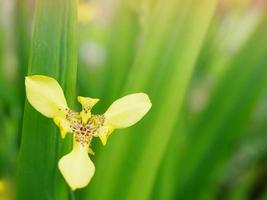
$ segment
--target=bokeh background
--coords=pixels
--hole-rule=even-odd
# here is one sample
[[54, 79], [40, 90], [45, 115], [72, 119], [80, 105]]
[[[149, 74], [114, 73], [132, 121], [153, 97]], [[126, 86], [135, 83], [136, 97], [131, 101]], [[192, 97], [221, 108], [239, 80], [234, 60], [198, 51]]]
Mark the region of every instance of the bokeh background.
[[[263, 0], [134, 0], [47, 0], [0, 0], [0, 200], [20, 199], [25, 200], [91, 199], [98, 200], [150, 200], [208, 200], [219, 199], [234, 200], [267, 199], [267, 2]], [[24, 78], [26, 74], [43, 74], [52, 76], [60, 81], [72, 108], [80, 109], [75, 99], [76, 94], [102, 99], [93, 112], [102, 114], [116, 98], [134, 92], [147, 92], [152, 99], [153, 107], [149, 114], [138, 124], [126, 130], [117, 130], [104, 148], [97, 139], [93, 143], [93, 148], [96, 154], [92, 158], [96, 166], [96, 173], [90, 184], [84, 189], [72, 192], [67, 187], [57, 168], [57, 161], [64, 151], [69, 152], [71, 138], [62, 141], [52, 120], [48, 120], [31, 108], [25, 99]]]

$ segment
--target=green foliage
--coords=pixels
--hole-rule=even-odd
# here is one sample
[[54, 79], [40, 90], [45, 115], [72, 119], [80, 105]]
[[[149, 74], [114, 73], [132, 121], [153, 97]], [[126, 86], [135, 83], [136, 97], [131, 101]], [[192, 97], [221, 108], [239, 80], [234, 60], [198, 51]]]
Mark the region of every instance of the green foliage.
[[[28, 74], [44, 74], [58, 79], [65, 90], [65, 94], [71, 106], [73, 106], [75, 91], [77, 59], [76, 33], [77, 29], [76, 24], [76, 2], [71, 0], [66, 1], [60, 0], [52, 0], [44, 1], [38, 0], [36, 4], [34, 28], [29, 63]], [[70, 141], [61, 142], [59, 134], [55, 126], [52, 121], [42, 116], [36, 111], [26, 101], [23, 125], [19, 161], [17, 185], [17, 199], [66, 199], [68, 195], [66, 184], [63, 185], [63, 179], [59, 174], [57, 166], [57, 162], [64, 149], [69, 145]]]
[[[244, 133], [243, 131], [247, 124], [258, 100], [259, 96], [267, 86], [266, 75], [266, 62], [264, 58], [267, 50], [267, 43], [263, 42], [260, 49], [255, 44], [255, 40], [263, 41], [266, 34], [266, 18], [262, 18], [262, 22], [256, 32], [239, 53], [235, 56], [231, 62], [227, 72], [218, 82], [217, 86], [215, 87], [214, 92], [211, 96], [207, 107], [201, 115], [190, 133], [190, 143], [184, 153], [183, 162], [180, 169], [181, 176], [178, 175], [178, 196], [184, 199], [198, 199], [211, 185], [214, 178], [219, 178], [226, 160], [231, 155], [236, 143], [241, 139]], [[190, 191], [194, 191], [193, 195]]]

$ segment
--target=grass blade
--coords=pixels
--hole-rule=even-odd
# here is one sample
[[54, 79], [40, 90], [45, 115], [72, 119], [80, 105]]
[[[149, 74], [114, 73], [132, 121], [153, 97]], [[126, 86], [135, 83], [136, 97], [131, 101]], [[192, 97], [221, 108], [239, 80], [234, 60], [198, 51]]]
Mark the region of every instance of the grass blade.
[[[76, 77], [77, 48], [76, 45], [76, 0], [46, 0], [48, 1], [37, 0], [34, 21], [34, 28], [29, 63], [28, 74], [41, 74], [51, 76], [59, 80], [65, 90], [66, 98], [73, 103], [75, 89]], [[69, 141], [63, 142], [59, 140], [59, 135], [55, 126], [51, 120], [45, 118], [36, 111], [26, 101], [25, 108], [19, 162], [17, 186], [17, 199], [66, 199], [68, 195], [66, 186], [63, 182], [63, 178], [59, 174], [57, 167], [57, 163], [58, 157], [62, 154], [64, 143], [68, 147]]]
[[[173, 10], [178, 5], [177, 1], [160, 1], [157, 8], [161, 8], [162, 3], [167, 5], [162, 11], [160, 15], [155, 15], [155, 19], [151, 23], [157, 22], [163, 26], [151, 26], [151, 35], [146, 35], [147, 39], [138, 51], [135, 63], [131, 72], [130, 79], [124, 92], [125, 93], [147, 90], [153, 88], [152, 97], [152, 101], [154, 105], [150, 115], [151, 121], [135, 128], [123, 135], [112, 136], [115, 143], [111, 144], [101, 157], [97, 162], [98, 170], [101, 170], [101, 175], [95, 177], [96, 181], [101, 182], [101, 194], [95, 193], [93, 189], [90, 190], [92, 196], [97, 199], [115, 198], [124, 199], [145, 199], [149, 198], [154, 183], [154, 179], [169, 141], [171, 135], [172, 129], [176, 122], [176, 118], [180, 111], [185, 91], [191, 76], [195, 61], [201, 46], [203, 38], [210, 22], [217, 1], [206, 1], [202, 4], [184, 3], [189, 10], [184, 11], [184, 20], [182, 23], [176, 18], [182, 14]], [[168, 69], [166, 74], [160, 74], [160, 79], [155, 81], [153, 76], [161, 65], [163, 69]], [[158, 57], [163, 50], [161, 47], [167, 47], [168, 53], [162, 55], [167, 57]], [[177, 32], [169, 31], [173, 26], [178, 24]], [[150, 84], [149, 80], [153, 80], [156, 85], [160, 85], [156, 91], [154, 85]], [[172, 115], [165, 119], [162, 117], [166, 112]], [[121, 187], [121, 182], [130, 186], [127, 188]], [[201, 10], [204, 9], [208, 15], [202, 16]], [[169, 40], [168, 35], [172, 35], [175, 40]], [[110, 163], [107, 169], [104, 163]], [[97, 189], [93, 182], [91, 187]], [[183, 46], [183, 51], [177, 50]], [[149, 52], [147, 55], [141, 52]], [[140, 182], [142, 182], [142, 188], [140, 188]], [[170, 50], [175, 50], [169, 54]], [[146, 133], [141, 133], [146, 129]], [[170, 75], [171, 70], [174, 70]], [[135, 76], [135, 81], [132, 80]]]
[[[255, 46], [256, 41], [263, 41], [266, 34], [266, 19], [265, 17], [253, 36], [240, 52], [235, 57], [228, 68], [229, 71], [225, 74], [219, 82], [211, 98], [208, 106], [201, 116], [197, 123], [193, 128], [187, 148], [184, 153], [181, 164], [180, 174], [177, 178], [178, 180], [177, 197], [184, 199], [197, 199], [203, 195], [211, 186], [215, 178], [219, 177], [227, 158], [233, 150], [237, 141], [242, 137], [242, 132], [248, 121], [261, 92], [266, 88], [266, 61], [264, 59], [267, 49], [267, 45], [266, 41], [261, 43], [261, 46]], [[216, 102], [221, 102], [219, 106]]]

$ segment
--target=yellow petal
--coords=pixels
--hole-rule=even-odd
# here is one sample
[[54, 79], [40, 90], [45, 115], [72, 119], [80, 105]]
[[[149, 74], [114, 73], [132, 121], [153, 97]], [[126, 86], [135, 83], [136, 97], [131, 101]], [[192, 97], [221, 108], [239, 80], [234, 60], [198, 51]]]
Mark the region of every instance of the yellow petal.
[[137, 94], [132, 94], [119, 99], [114, 102], [108, 109], [104, 115], [105, 117], [105, 125], [110, 126], [114, 128], [125, 128], [130, 126], [134, 124], [140, 120], [150, 109], [152, 105], [150, 100], [148, 96], [146, 94], [142, 93], [135, 93]]
[[99, 100], [100, 99], [87, 97], [78, 96], [77, 99], [79, 103], [82, 103], [80, 104], [84, 107], [88, 107], [92, 108]]
[[107, 142], [108, 138], [112, 132], [113, 130], [113, 129], [109, 127], [103, 126], [104, 127], [100, 127], [97, 131], [97, 135], [100, 139], [103, 145], [105, 146]]
[[59, 127], [61, 135], [62, 138], [64, 139], [67, 133], [68, 132], [72, 132], [72, 131], [70, 127], [71, 126], [69, 121], [68, 121], [64, 118], [57, 117], [55, 118], [54, 119], [55, 124]]
[[95, 172], [95, 167], [93, 163], [90, 159], [88, 155], [88, 146], [83, 146], [76, 142], [74, 142], [74, 146], [72, 151], [68, 154], [62, 157], [59, 161], [58, 166], [60, 170], [66, 181], [73, 191], [74, 190], [78, 188], [82, 188], [88, 185]]
[[99, 135], [99, 137], [103, 145], [105, 146], [107, 142], [108, 136], [104, 134], [100, 134], [102, 135]]
[[25, 78], [26, 92], [26, 93], [28, 100], [33, 107], [38, 111], [47, 117], [52, 118], [62, 115], [62, 111], [66, 108], [68, 107], [66, 101], [64, 94], [61, 87], [60, 86], [56, 80], [50, 77], [39, 75], [34, 75], [32, 76], [28, 76]]
[[78, 96], [77, 98], [79, 103], [81, 103], [82, 107], [82, 112], [81, 110], [80, 115], [82, 119], [82, 123], [85, 124], [86, 124], [91, 117], [91, 110], [94, 105], [100, 100], [98, 99], [94, 99], [94, 98]]

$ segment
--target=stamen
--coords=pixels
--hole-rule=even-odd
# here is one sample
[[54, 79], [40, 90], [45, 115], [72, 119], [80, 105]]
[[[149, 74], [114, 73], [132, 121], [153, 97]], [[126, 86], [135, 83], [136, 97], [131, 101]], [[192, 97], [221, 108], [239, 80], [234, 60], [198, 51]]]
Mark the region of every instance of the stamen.
[[91, 117], [86, 124], [84, 124], [82, 123], [82, 119], [79, 113], [73, 111], [69, 109], [67, 110], [66, 111], [66, 119], [69, 121], [71, 130], [74, 134], [75, 141], [80, 143], [82, 146], [86, 146], [90, 145], [92, 138], [92, 137], [97, 136], [97, 132], [100, 127], [103, 126], [105, 120], [103, 115], [92, 115]]

